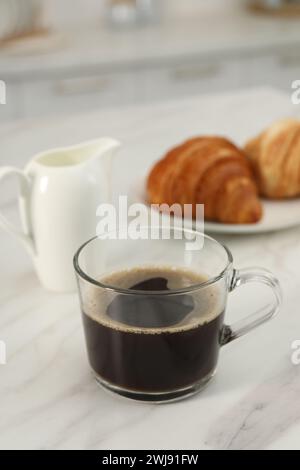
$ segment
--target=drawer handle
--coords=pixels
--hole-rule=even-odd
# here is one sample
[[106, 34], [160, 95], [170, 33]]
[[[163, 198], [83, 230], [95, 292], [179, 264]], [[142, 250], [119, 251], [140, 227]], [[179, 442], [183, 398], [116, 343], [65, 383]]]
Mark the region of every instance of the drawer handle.
[[171, 73], [171, 78], [175, 81], [191, 81], [195, 80], [211, 78], [220, 74], [221, 68], [219, 64], [206, 64], [208, 65], [196, 66], [184, 67], [175, 69]]
[[82, 78], [76, 78], [60, 80], [55, 86], [55, 90], [57, 94], [62, 96], [75, 95], [98, 92], [99, 93], [105, 92], [111, 85], [111, 80], [107, 77], [86, 77]]

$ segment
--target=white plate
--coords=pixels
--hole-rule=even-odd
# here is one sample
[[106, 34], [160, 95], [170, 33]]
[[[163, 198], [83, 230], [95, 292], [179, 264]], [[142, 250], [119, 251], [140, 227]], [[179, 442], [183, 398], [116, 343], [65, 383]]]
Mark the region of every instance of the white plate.
[[[275, 201], [262, 200], [264, 214], [262, 220], [255, 224], [225, 224], [205, 221], [205, 232], [216, 233], [245, 234], [269, 232], [288, 228], [300, 225], [300, 197], [298, 199]], [[145, 184], [145, 180], [142, 178], [132, 184], [129, 193], [129, 203], [139, 202], [140, 203], [146, 203]], [[178, 218], [178, 223], [181, 223]]]

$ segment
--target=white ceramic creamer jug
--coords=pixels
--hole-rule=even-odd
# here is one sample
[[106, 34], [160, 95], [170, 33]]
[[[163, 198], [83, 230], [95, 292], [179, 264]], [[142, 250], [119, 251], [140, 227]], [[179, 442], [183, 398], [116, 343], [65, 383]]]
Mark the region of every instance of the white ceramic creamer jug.
[[70, 147], [51, 150], [38, 154], [29, 162], [24, 171], [11, 167], [0, 168], [0, 180], [11, 173], [18, 177], [20, 185], [20, 191], [19, 202], [23, 231], [17, 229], [0, 213], [0, 226], [10, 233], [16, 236], [26, 247], [32, 255], [38, 276], [42, 284], [48, 289], [61, 292], [74, 290], [76, 286], [72, 260], [76, 250], [83, 243], [96, 234], [96, 210], [99, 204], [110, 202], [110, 188], [111, 182], [110, 173], [112, 158], [119, 146], [119, 142], [109, 138], [102, 138]]

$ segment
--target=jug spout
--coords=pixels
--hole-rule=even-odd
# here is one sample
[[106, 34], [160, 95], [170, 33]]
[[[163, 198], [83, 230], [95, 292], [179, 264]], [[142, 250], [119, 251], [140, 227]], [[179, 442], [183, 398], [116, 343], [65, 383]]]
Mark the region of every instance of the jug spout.
[[[111, 182], [111, 176], [112, 164], [113, 158], [121, 145], [117, 140], [106, 137], [98, 140], [94, 142], [95, 146], [94, 148], [94, 152], [91, 152], [90, 161], [98, 166], [98, 168], [110, 186]], [[110, 198], [110, 194], [107, 194], [109, 200]]]
[[88, 143], [87, 146], [90, 150], [90, 159], [99, 158], [107, 156], [109, 159], [109, 157], [113, 157], [114, 155], [121, 145], [120, 142], [114, 139], [110, 138], [101, 138], [99, 139]]
[[[101, 195], [101, 201], [110, 203], [112, 200], [112, 168], [113, 158], [120, 147], [121, 143], [116, 140], [111, 138], [100, 138], [99, 140], [93, 141], [89, 143], [89, 153], [88, 164], [90, 164], [90, 168], [93, 172], [94, 175], [98, 173], [102, 188]], [[98, 196], [99, 198], [100, 193], [99, 191]]]
[[87, 145], [89, 149], [89, 156], [88, 160], [91, 162], [97, 161], [100, 165], [101, 169], [108, 178], [110, 178], [112, 158], [114, 157], [117, 151], [121, 146], [120, 142], [114, 139], [110, 138], [100, 138], [100, 139], [90, 142]]

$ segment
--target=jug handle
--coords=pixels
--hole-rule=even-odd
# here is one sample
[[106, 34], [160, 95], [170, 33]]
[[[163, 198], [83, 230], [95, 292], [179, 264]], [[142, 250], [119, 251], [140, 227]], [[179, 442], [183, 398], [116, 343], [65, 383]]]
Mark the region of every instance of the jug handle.
[[8, 221], [6, 217], [0, 213], [0, 227], [9, 233], [15, 236], [25, 247], [32, 255], [34, 252], [34, 243], [32, 235], [29, 232], [29, 226], [30, 226], [28, 214], [28, 207], [29, 197], [30, 183], [28, 178], [24, 172], [16, 168], [12, 167], [2, 167], [0, 170], [0, 181], [10, 175], [18, 176], [17, 177], [19, 184], [20, 191], [19, 195], [20, 197], [20, 201], [19, 205], [21, 218], [26, 228], [24, 231], [17, 229], [12, 223]]

